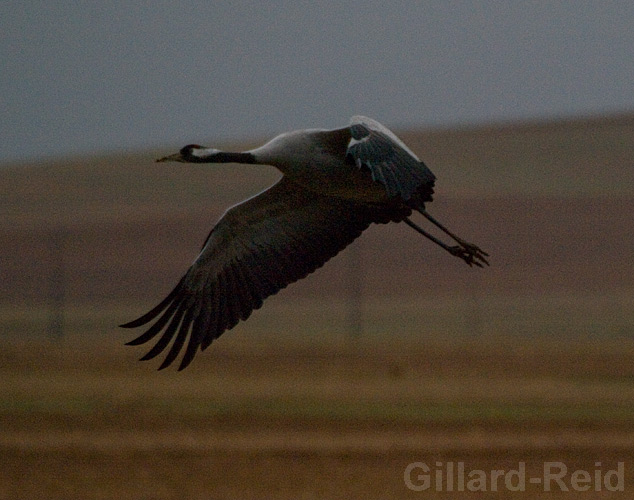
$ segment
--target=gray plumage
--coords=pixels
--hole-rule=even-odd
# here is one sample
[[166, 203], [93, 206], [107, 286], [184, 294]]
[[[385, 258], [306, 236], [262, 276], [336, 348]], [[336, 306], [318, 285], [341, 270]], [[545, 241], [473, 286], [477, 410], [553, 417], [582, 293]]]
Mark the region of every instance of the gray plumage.
[[[371, 223], [404, 222], [471, 266], [487, 264], [485, 252], [454, 235], [426, 212], [425, 203], [432, 200], [435, 176], [402, 141], [384, 126], [368, 118], [355, 116], [348, 127], [331, 130], [312, 129], [285, 133], [258, 148], [240, 153], [232, 153], [194, 145], [185, 146], [179, 153], [157, 160], [204, 163], [239, 162], [271, 165], [282, 171], [283, 177], [270, 188], [228, 210], [209, 234], [197, 258], [172, 292], [157, 306], [140, 318], [121, 326], [132, 329], [155, 321], [146, 332], [127, 344], [138, 345], [159, 337], [155, 345], [141, 360], [152, 359], [172, 344], [160, 368], [170, 365], [185, 346], [179, 370], [189, 365], [198, 350], [203, 350], [224, 332], [249, 317], [252, 311], [261, 307], [264, 299], [314, 271], [356, 239]], [[409, 220], [412, 210], [417, 210], [457, 242], [457, 246], [448, 246]]]

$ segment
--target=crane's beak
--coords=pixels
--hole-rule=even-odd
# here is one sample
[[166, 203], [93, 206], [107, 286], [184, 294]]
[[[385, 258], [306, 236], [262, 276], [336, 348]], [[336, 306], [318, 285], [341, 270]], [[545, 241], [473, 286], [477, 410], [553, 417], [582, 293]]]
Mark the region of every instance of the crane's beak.
[[156, 162], [168, 162], [172, 161], [177, 162], [183, 162], [185, 161], [181, 153], [180, 152], [175, 154], [174, 154], [164, 157], [157, 159]]

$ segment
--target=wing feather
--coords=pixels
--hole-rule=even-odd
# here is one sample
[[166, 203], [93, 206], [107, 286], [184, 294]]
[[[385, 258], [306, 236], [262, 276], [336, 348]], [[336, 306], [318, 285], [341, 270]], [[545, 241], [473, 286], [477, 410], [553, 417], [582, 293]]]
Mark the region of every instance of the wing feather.
[[200, 349], [203, 350], [210, 346], [215, 338], [219, 337], [222, 331], [221, 324], [223, 317], [221, 314], [221, 307], [222, 303], [221, 298], [220, 283], [216, 280], [211, 284], [212, 294], [212, 299], [209, 304], [210, 307], [202, 312], [208, 316], [209, 328], [203, 332], [203, 336], [200, 340]]
[[178, 333], [167, 355], [159, 368], [159, 370], [163, 369], [170, 365], [178, 355], [184, 344], [191, 324], [193, 319], [193, 308], [188, 308], [185, 313], [182, 321], [178, 329]]
[[187, 343], [179, 370], [189, 365], [199, 349], [203, 350], [225, 331], [249, 317], [253, 310], [260, 308], [264, 299], [314, 271], [353, 241], [371, 222], [390, 219], [389, 208], [371, 206], [307, 192], [284, 177], [277, 184], [256, 196], [229, 209], [210, 233], [199, 255], [175, 289], [157, 306], [148, 313], [123, 326], [138, 327], [158, 319], [147, 331], [128, 344], [136, 345], [148, 342], [160, 335], [159, 340], [142, 359], [151, 359], [165, 350], [173, 338], [173, 343], [161, 367], [170, 365]]
[[[167, 307], [159, 319], [142, 335], [127, 343], [127, 345], [140, 345], [154, 338], [165, 326], [173, 315], [176, 309], [180, 304], [182, 297], [175, 298], [167, 296], [171, 298], [171, 302], [165, 301], [161, 302], [154, 310], [135, 321], [122, 325], [122, 327], [129, 328], [140, 326], [149, 322], [157, 315], [153, 313], [159, 306], [163, 307]], [[161, 311], [159, 308], [159, 314]]]
[[[154, 319], [156, 317], [171, 303], [178, 297], [183, 278], [175, 288], [168, 294], [166, 298], [146, 314], [128, 323], [121, 325], [124, 328], [135, 328], [143, 325]], [[133, 345], [135, 344], [128, 343], [128, 345]]]
[[210, 319], [210, 315], [207, 313], [210, 296], [206, 293], [201, 296], [201, 302], [198, 315], [194, 319], [190, 333], [191, 337], [188, 343], [179, 368], [183, 369], [189, 365], [193, 359], [203, 339], [208, 327]]
[[435, 176], [423, 162], [395, 135], [388, 129], [374, 120], [360, 116], [356, 116], [351, 119], [350, 129], [351, 137], [346, 154], [359, 168], [368, 168], [374, 180], [383, 184], [389, 197], [400, 196], [403, 200], [408, 201], [414, 196], [422, 202], [431, 201]]
[[170, 322], [167, 328], [159, 340], [147, 354], [140, 359], [142, 360], [150, 360], [157, 356], [167, 347], [178, 327], [185, 312], [186, 308], [181, 301], [181, 303], [172, 317]]

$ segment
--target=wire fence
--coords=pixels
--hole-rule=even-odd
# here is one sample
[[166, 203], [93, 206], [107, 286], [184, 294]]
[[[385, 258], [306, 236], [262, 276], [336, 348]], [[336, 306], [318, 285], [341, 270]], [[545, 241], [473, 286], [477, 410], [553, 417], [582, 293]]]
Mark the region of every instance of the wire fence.
[[[359, 240], [345, 252], [343, 288], [335, 297], [318, 294], [312, 298], [296, 299], [289, 295], [269, 301], [250, 322], [240, 324], [239, 329], [253, 331], [282, 331], [331, 333], [355, 340], [378, 335], [460, 336], [477, 338], [492, 333], [503, 335], [564, 335], [591, 336], [614, 335], [634, 338], [634, 295], [627, 289], [604, 292], [588, 292], [524, 295], [490, 294], [476, 272], [452, 295], [439, 298], [432, 295], [420, 296], [377, 296], [370, 293], [365, 274], [367, 270], [363, 240]], [[40, 264], [42, 274], [40, 296], [30, 302], [26, 300], [19, 305], [4, 303], [3, 323], [5, 332], [23, 335], [36, 334], [59, 340], [69, 333], [86, 332], [112, 332], [117, 324], [140, 312], [138, 308], [147, 303], [143, 298], [91, 299], [90, 303], [80, 301], [68, 291], [70, 284], [69, 254], [74, 248], [72, 232], [62, 228], [46, 232], [46, 262]], [[86, 281], [96, 279], [93, 275], [84, 277]]]

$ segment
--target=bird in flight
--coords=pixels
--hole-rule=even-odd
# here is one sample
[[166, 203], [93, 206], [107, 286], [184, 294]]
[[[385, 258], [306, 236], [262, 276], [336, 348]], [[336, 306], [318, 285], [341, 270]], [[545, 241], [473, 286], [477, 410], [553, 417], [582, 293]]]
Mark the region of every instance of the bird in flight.
[[[488, 265], [487, 252], [455, 235], [427, 212], [424, 204], [432, 201], [435, 176], [425, 164], [391, 131], [373, 119], [355, 115], [348, 126], [331, 130], [319, 129], [299, 130], [281, 134], [262, 146], [245, 152], [227, 152], [197, 145], [186, 145], [178, 153], [156, 160], [160, 162], [265, 164], [276, 167], [283, 175], [277, 183], [260, 193], [228, 209], [209, 234], [197, 258], [170, 294], [148, 313], [121, 327], [136, 328], [155, 321], [143, 334], [127, 344], [138, 345], [159, 338], [142, 360], [152, 359], [171, 346], [159, 369], [169, 366], [185, 346], [179, 369], [188, 367], [198, 350], [203, 351], [218, 337], [262, 306], [264, 299], [314, 271], [351, 243], [372, 223], [404, 222], [454, 256], [473, 266]], [[456, 243], [449, 245], [420, 227], [409, 218], [416, 210]]]

